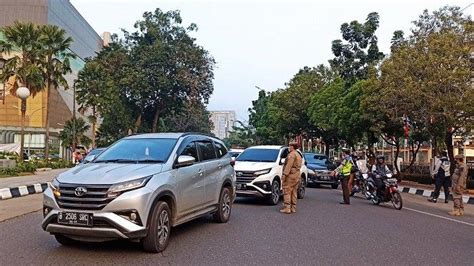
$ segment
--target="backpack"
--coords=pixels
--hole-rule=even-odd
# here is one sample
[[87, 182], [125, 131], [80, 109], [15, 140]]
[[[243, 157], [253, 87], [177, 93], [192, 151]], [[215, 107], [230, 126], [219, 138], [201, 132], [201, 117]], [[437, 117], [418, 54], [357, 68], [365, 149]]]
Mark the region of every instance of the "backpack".
[[450, 163], [448, 159], [446, 158], [441, 158], [441, 164], [437, 174], [437, 176], [443, 178], [447, 176], [450, 176]]

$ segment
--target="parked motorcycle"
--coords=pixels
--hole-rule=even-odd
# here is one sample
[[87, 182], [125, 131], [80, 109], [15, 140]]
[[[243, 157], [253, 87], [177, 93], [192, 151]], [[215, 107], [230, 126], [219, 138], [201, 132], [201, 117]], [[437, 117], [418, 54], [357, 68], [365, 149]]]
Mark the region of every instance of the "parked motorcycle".
[[397, 210], [401, 210], [403, 206], [402, 196], [398, 190], [398, 182], [396, 178], [393, 178], [391, 173], [381, 177], [384, 184], [383, 191], [377, 191], [377, 187], [375, 181], [375, 176], [369, 177], [368, 182], [367, 188], [370, 195], [370, 198], [373, 204], [378, 205], [382, 202], [391, 202]]

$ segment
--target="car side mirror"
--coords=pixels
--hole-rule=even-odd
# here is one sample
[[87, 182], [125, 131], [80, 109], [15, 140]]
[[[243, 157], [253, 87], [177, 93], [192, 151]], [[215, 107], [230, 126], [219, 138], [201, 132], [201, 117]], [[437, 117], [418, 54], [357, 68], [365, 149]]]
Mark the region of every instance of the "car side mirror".
[[196, 162], [196, 159], [192, 156], [184, 155], [180, 155], [177, 160], [176, 167], [184, 167], [192, 165]]
[[235, 161], [234, 162], [236, 161], [236, 157], [231, 157], [231, 161]]
[[286, 159], [285, 158], [281, 158], [280, 163], [280, 165], [283, 165], [285, 163]]
[[97, 156], [98, 155], [91, 155], [90, 158], [89, 158], [86, 160], [84, 160], [84, 163], [88, 163], [93, 161]]

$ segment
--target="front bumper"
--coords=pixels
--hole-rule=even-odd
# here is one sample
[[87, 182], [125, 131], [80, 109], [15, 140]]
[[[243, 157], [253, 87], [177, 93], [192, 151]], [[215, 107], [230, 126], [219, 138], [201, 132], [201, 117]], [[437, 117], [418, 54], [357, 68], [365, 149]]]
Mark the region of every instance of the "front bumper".
[[308, 184], [336, 184], [338, 183], [338, 179], [335, 177], [328, 174], [317, 174], [319, 173], [314, 174], [310, 173], [308, 176]]
[[[149, 205], [151, 202], [152, 192], [146, 187], [131, 191], [126, 192], [113, 200], [100, 210], [74, 209], [60, 208], [50, 188], [44, 192], [43, 206], [43, 212], [44, 218], [41, 225], [42, 229], [52, 234], [61, 234], [76, 240], [96, 242], [105, 241], [116, 239], [131, 239], [129, 240], [141, 239], [147, 235], [147, 230], [146, 223], [148, 216]], [[66, 212], [87, 213], [92, 216], [92, 226], [84, 226], [60, 224], [57, 217], [60, 212]], [[133, 210], [138, 216], [138, 220], [132, 222], [124, 213]]]
[[271, 197], [272, 194], [270, 181], [252, 181], [254, 182], [244, 183], [237, 183], [236, 190], [236, 195], [240, 197], [258, 197], [262, 198]]

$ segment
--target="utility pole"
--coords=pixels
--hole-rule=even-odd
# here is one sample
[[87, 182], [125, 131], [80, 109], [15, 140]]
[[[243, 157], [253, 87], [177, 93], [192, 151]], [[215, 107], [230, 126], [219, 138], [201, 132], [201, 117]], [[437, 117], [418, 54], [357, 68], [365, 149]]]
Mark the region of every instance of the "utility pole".
[[[76, 81], [74, 81], [73, 86], [73, 120], [72, 127], [73, 125], [72, 132], [72, 139], [73, 137], [72, 146], [72, 153], [74, 153], [76, 149], [77, 145], [76, 140]], [[74, 160], [74, 156], [72, 156], [73, 160], [73, 163], [75, 163]]]

